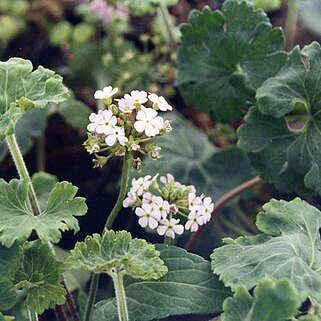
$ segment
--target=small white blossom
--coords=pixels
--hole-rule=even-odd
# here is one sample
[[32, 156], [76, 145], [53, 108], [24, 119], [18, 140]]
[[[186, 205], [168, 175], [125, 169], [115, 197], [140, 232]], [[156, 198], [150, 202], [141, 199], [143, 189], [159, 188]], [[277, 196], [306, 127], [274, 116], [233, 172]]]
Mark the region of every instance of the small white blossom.
[[156, 147], [152, 150], [151, 155], [152, 158], [156, 159], [160, 158], [161, 147], [157, 146], [154, 146]]
[[157, 94], [153, 93], [149, 93], [148, 97], [150, 101], [152, 101], [157, 107], [159, 109], [162, 111], [172, 110], [173, 109], [172, 106], [170, 106], [163, 96], [158, 96]]
[[118, 105], [120, 110], [124, 113], [131, 113], [135, 108], [135, 102], [133, 98], [130, 95], [126, 94], [125, 94], [124, 98], [118, 100]]
[[163, 128], [167, 133], [172, 131], [173, 127], [172, 129], [171, 122], [169, 120], [165, 120], [163, 124]]
[[208, 223], [210, 221], [211, 217], [211, 213], [213, 212], [214, 208], [214, 204], [212, 201], [211, 197], [205, 197], [203, 201], [203, 203], [200, 209], [198, 210], [202, 213], [203, 219], [204, 224]]
[[151, 108], [147, 108], [142, 106], [142, 109], [138, 112], [136, 116], [136, 120], [134, 124], [134, 128], [140, 133], [145, 132], [146, 136], [151, 137], [152, 137], [158, 134], [163, 127], [163, 118], [159, 116], [157, 116], [158, 114], [155, 110]]
[[106, 135], [105, 141], [108, 146], [112, 146], [118, 141], [120, 145], [125, 146], [125, 145], [128, 140], [126, 136], [123, 128], [118, 126], [110, 126], [105, 128], [104, 134]]
[[131, 90], [131, 94], [130, 92], [132, 98], [134, 99], [135, 103], [143, 104], [148, 101], [147, 97], [147, 93], [144, 91], [133, 90], [132, 92]]
[[199, 212], [195, 211], [191, 211], [188, 216], [188, 220], [185, 225], [185, 229], [188, 230], [189, 230], [190, 228], [191, 232], [195, 232], [198, 230], [199, 226], [199, 225], [203, 225], [204, 222], [203, 217]]
[[93, 113], [89, 116], [89, 120], [92, 122], [87, 126], [87, 130], [90, 132], [95, 132], [98, 134], [106, 134], [106, 133], [110, 128], [112, 126], [116, 125], [117, 121], [116, 115], [115, 117], [110, 110], [103, 110], [105, 111], [100, 110], [97, 114]]
[[130, 150], [135, 151], [139, 150], [140, 146], [139, 144], [132, 143], [130, 146]]
[[152, 229], [154, 229], [158, 226], [158, 222], [161, 218], [161, 214], [157, 211], [156, 212], [150, 204], [143, 203], [141, 207], [137, 207], [135, 211], [136, 215], [140, 217], [140, 218], [138, 222], [142, 227], [147, 227], [147, 226]]
[[137, 199], [137, 195], [136, 194], [132, 192], [128, 192], [127, 196], [123, 201], [123, 207], [128, 208], [126, 207], [130, 207], [134, 205]]
[[153, 196], [152, 199], [152, 204], [151, 204], [154, 210], [159, 212], [160, 213], [162, 218], [165, 219], [166, 219], [170, 211], [170, 206], [168, 202], [161, 197], [159, 196]]
[[152, 197], [154, 196], [149, 192], [147, 192], [143, 194], [142, 203], [152, 204], [153, 202]]
[[166, 176], [165, 178], [165, 176], [161, 176], [160, 178], [160, 182], [163, 182], [161, 183], [166, 184], [172, 181], [174, 181], [174, 178], [172, 174], [168, 173]]
[[132, 183], [131, 192], [135, 193], [139, 196], [143, 195], [148, 189], [152, 182], [151, 180], [151, 176], [150, 175], [146, 175], [148, 176], [138, 178], [138, 179], [133, 178]]
[[198, 196], [197, 196], [193, 193], [189, 193], [188, 196], [188, 206], [191, 211], [195, 211], [201, 209], [199, 208], [203, 205], [202, 201], [202, 198]]
[[100, 147], [96, 142], [91, 148], [86, 151], [90, 154], [97, 153], [98, 153], [100, 149]]
[[94, 94], [94, 98], [97, 99], [108, 99], [110, 98], [117, 93], [118, 89], [119, 88], [112, 88], [112, 86], [108, 86], [104, 88], [102, 89], [104, 90], [97, 90]]
[[159, 221], [161, 225], [158, 226], [157, 231], [159, 235], [165, 235], [174, 239], [175, 239], [175, 234], [181, 235], [184, 231], [184, 226], [180, 224], [179, 225], [180, 220], [171, 218], [170, 220], [166, 219], [163, 219]]
[[115, 156], [121, 157], [125, 155], [125, 152], [122, 150], [120, 149], [115, 152]]

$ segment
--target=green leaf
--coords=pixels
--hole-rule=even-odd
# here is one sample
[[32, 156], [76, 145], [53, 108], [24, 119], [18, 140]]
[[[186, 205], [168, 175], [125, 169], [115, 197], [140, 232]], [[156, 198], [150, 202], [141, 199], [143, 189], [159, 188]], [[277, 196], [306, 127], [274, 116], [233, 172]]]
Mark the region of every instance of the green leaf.
[[148, 159], [144, 160], [145, 166], [139, 176], [148, 175], [146, 174], [154, 175], [158, 173], [163, 176], [169, 173], [173, 174], [176, 180], [187, 185], [193, 184], [199, 192], [211, 196], [215, 201], [223, 195], [238, 185], [251, 178], [251, 167], [245, 154], [237, 147], [233, 147], [223, 150], [216, 147], [211, 143], [207, 136], [177, 113], [173, 114], [165, 116], [172, 121], [173, 130], [169, 135], [165, 135], [155, 140], [158, 146], [162, 148], [162, 158], [155, 161]]
[[41, 210], [45, 210], [46, 209], [47, 201], [49, 197], [51, 191], [55, 186], [58, 181], [57, 177], [54, 175], [44, 172], [38, 172], [32, 175], [32, 182]]
[[[23, 115], [17, 122], [15, 128], [15, 132], [16, 138], [22, 154], [25, 154], [32, 146], [36, 138], [37, 138], [43, 134], [47, 124], [46, 119], [46, 109], [35, 109]], [[0, 143], [0, 161], [5, 157], [8, 152], [8, 150], [5, 140]], [[13, 130], [15, 121], [12, 117], [12, 128]], [[13, 131], [2, 135], [3, 138], [7, 135], [14, 132]], [[20, 111], [17, 107], [18, 114], [20, 117]], [[5, 115], [9, 116], [9, 110]], [[0, 130], [1, 133], [1, 127]]]
[[256, 10], [247, 2], [238, 3], [234, 1], [229, 1], [223, 4], [222, 11], [211, 11], [207, 6], [201, 11], [193, 10], [189, 18], [189, 23], [182, 26], [182, 43], [178, 55], [179, 68], [176, 83], [186, 101], [203, 111], [212, 112], [218, 121], [226, 121], [241, 115], [241, 110], [248, 108], [248, 100], [254, 101], [255, 91], [266, 79], [275, 75], [283, 65], [286, 59], [286, 54], [282, 50], [284, 43], [281, 29], [277, 28], [273, 29], [265, 13], [261, 10]]
[[20, 260], [20, 251], [18, 246], [14, 246], [10, 248], [5, 247], [0, 245], [0, 311], [11, 309], [15, 305], [16, 301], [16, 293], [13, 289], [11, 279], [13, 275], [18, 267]]
[[58, 105], [58, 112], [70, 126], [81, 131], [85, 133], [88, 123], [88, 118], [92, 111], [84, 104], [82, 102], [75, 99], [69, 99], [69, 100], [65, 102]]
[[[231, 295], [230, 291], [212, 274], [209, 262], [197, 255], [189, 253], [180, 248], [172, 246], [158, 245], [157, 248], [161, 253], [161, 258], [165, 263], [168, 268], [168, 273], [160, 279], [156, 281], [136, 281], [129, 278], [125, 284], [125, 290], [128, 306], [130, 319], [142, 321], [164, 318], [170, 315], [203, 314], [217, 313], [222, 311], [222, 304], [225, 298]], [[92, 321], [98, 321], [102, 320], [117, 321], [118, 319], [115, 299], [111, 299], [98, 302], [95, 306], [93, 312]]]
[[37, 108], [44, 108], [48, 103], [53, 102], [58, 103], [68, 99], [68, 90], [62, 83], [62, 78], [50, 70], [39, 66], [34, 72], [32, 64], [29, 60], [25, 60], [21, 58], [12, 58], [5, 62], [0, 62], [0, 89], [3, 94], [0, 97], [0, 140], [4, 139], [5, 136], [13, 133], [15, 123], [21, 116], [25, 112]]
[[111, 230], [105, 232], [102, 236], [95, 234], [92, 236], [87, 236], [84, 242], [78, 242], [73, 250], [71, 250], [71, 255], [68, 261], [70, 267], [77, 269], [84, 269], [96, 273], [103, 273], [112, 274], [115, 268], [124, 271], [124, 273], [135, 278], [146, 280], [151, 279], [157, 279], [166, 274], [167, 270], [162, 261], [159, 257], [160, 253], [156, 251], [154, 245], [148, 243], [144, 240], [140, 239], [132, 239], [130, 233], [123, 231], [115, 232]]
[[319, 229], [321, 225], [321, 214], [318, 209], [297, 198], [289, 202], [273, 200], [263, 206], [264, 212], [258, 213], [256, 225], [262, 234], [252, 237], [240, 237], [219, 248], [215, 249], [211, 256], [213, 272], [220, 276], [226, 286], [231, 286], [234, 291], [240, 286], [244, 286], [248, 289], [253, 288], [265, 276], [270, 275], [277, 279], [284, 278], [290, 279], [297, 289], [299, 298], [302, 302], [308, 297], [320, 303], [321, 299], [321, 262]]
[[[72, 292], [76, 290], [85, 290], [86, 285], [90, 278], [91, 274], [87, 271], [68, 269], [66, 269], [63, 274], [64, 276], [64, 280], [66, 284], [69, 291]], [[63, 262], [65, 262], [68, 258], [70, 256], [70, 252], [61, 248], [62, 247], [54, 246], [54, 250], [56, 254], [58, 259]]]
[[286, 321], [291, 317], [297, 314], [297, 310], [300, 306], [301, 302], [297, 297], [297, 291], [288, 279], [274, 280], [271, 278], [265, 278], [256, 286], [253, 297], [248, 293], [245, 287], [238, 287], [233, 298], [227, 298], [224, 302], [223, 306], [224, 312], [221, 316], [222, 321]]
[[62, 273], [64, 269], [63, 264], [56, 259], [51, 248], [39, 240], [27, 243], [23, 246], [23, 255], [22, 264], [16, 273], [14, 279], [16, 289], [27, 289], [27, 296], [24, 303], [28, 310], [41, 314], [47, 309], [55, 307], [55, 305], [64, 304], [66, 292], [64, 288], [61, 284], [63, 277]]
[[13, 179], [8, 183], [1, 179], [0, 182], [0, 242], [4, 245], [8, 247], [12, 246], [15, 241], [24, 242], [31, 234], [34, 229], [38, 236], [44, 241], [58, 242], [61, 237], [61, 231], [70, 230], [79, 231], [78, 222], [74, 216], [81, 216], [86, 213], [87, 207], [83, 198], [79, 197], [74, 197], [77, 192], [77, 188], [70, 183], [66, 182], [57, 183], [50, 193], [47, 203], [46, 209], [37, 216], [33, 216], [27, 205], [27, 201], [28, 191], [30, 187], [27, 180], [22, 180]]
[[[248, 152], [252, 165], [264, 179], [275, 184], [280, 190], [288, 192], [296, 192], [303, 194], [314, 192], [321, 193], [321, 151], [319, 147], [319, 142], [321, 138], [321, 124], [321, 99], [319, 94], [321, 87], [319, 80], [321, 73], [319, 66], [321, 62], [321, 46], [315, 42], [301, 50], [307, 61], [303, 62], [298, 48], [293, 49], [288, 62], [275, 77], [264, 82], [257, 92], [258, 107], [251, 109], [245, 119], [247, 124], [240, 127], [238, 134], [240, 147]], [[301, 128], [294, 129], [293, 116]]]

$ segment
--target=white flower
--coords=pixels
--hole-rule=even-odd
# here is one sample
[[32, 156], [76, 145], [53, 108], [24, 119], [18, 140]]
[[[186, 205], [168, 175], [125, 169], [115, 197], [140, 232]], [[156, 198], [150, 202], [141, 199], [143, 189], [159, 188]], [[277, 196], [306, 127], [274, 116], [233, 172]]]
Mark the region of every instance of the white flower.
[[154, 210], [159, 212], [160, 213], [162, 218], [165, 219], [166, 219], [170, 211], [170, 206], [168, 202], [161, 197], [159, 196], [153, 196], [152, 199], [152, 204], [151, 204]]
[[185, 229], [188, 230], [190, 229], [192, 233], [198, 230], [199, 226], [204, 224], [203, 216], [197, 211], [191, 211], [188, 216], [188, 220], [185, 225]]
[[132, 143], [130, 146], [130, 150], [135, 151], [139, 150], [140, 146], [139, 144]]
[[130, 95], [126, 94], [125, 94], [124, 98], [118, 100], [118, 105], [120, 110], [124, 113], [131, 113], [134, 108], [135, 110], [135, 104], [134, 106], [135, 101], [134, 100]]
[[179, 219], [175, 219], [171, 218], [170, 220], [166, 219], [163, 219], [159, 221], [162, 225], [159, 225], [157, 229], [158, 234], [161, 235], [165, 235], [174, 239], [175, 239], [175, 233], [179, 235], [183, 234], [184, 230], [184, 226], [180, 224], [177, 224], [181, 221]]
[[152, 197], [154, 196], [149, 192], [147, 192], [143, 194], [142, 203], [152, 204], [153, 202]]
[[167, 120], [165, 120], [163, 124], [163, 128], [167, 133], [172, 131], [171, 121]]
[[144, 103], [148, 101], [147, 97], [147, 93], [144, 91], [143, 91], [134, 90], [130, 92], [131, 96], [135, 101], [135, 103], [143, 104]]
[[214, 208], [214, 204], [212, 201], [211, 197], [205, 197], [203, 201], [203, 203], [199, 210], [200, 211], [203, 218], [203, 220], [204, 224], [205, 224], [210, 221], [211, 217], [211, 213], [212, 213]]
[[134, 205], [137, 199], [137, 195], [134, 193], [129, 191], [126, 198], [123, 201], [123, 207], [128, 208], [126, 207], [130, 207]]
[[166, 184], [172, 181], [174, 181], [174, 178], [172, 174], [168, 173], [166, 176], [165, 178], [165, 176], [161, 176], [160, 178], [160, 182], [163, 182], [161, 183]]
[[156, 115], [158, 114], [155, 110], [151, 108], [147, 108], [142, 106], [142, 109], [138, 112], [136, 117], [137, 121], [134, 123], [134, 127], [137, 131], [137, 132], [141, 133], [145, 131], [146, 136], [151, 137], [152, 137], [158, 134], [163, 127], [163, 118]]
[[94, 94], [94, 98], [97, 99], [108, 99], [112, 97], [113, 95], [117, 93], [118, 89], [119, 88], [113, 88], [110, 86], [106, 86], [108, 87], [104, 87], [103, 90], [97, 90]]
[[132, 186], [130, 191], [137, 194], [139, 196], [143, 195], [148, 189], [152, 182], [151, 180], [151, 176], [150, 175], [146, 175], [148, 176], [138, 178], [138, 179], [133, 178], [132, 182]]
[[100, 110], [97, 114], [93, 113], [89, 116], [89, 120], [92, 122], [87, 126], [87, 130], [90, 132], [94, 132], [94, 131], [98, 134], [106, 134], [105, 132], [109, 130], [111, 126], [112, 126], [116, 125], [117, 121], [116, 115], [115, 117], [110, 110], [103, 110], [105, 111]]
[[172, 106], [170, 106], [163, 96], [159, 96], [153, 93], [149, 93], [148, 97], [150, 101], [152, 101], [157, 107], [159, 109], [162, 111], [172, 110], [173, 109]]
[[100, 149], [100, 147], [96, 142], [91, 148], [86, 151], [90, 154], [97, 153], [98, 153]]
[[128, 140], [126, 136], [123, 128], [118, 126], [108, 126], [107, 128], [106, 126], [104, 133], [106, 136], [105, 141], [108, 146], [113, 146], [116, 142], [117, 139], [119, 143], [119, 144], [123, 146], [125, 146], [125, 145]]
[[155, 146], [155, 147], [151, 152], [151, 156], [153, 159], [157, 159], [160, 158], [161, 147], [157, 146]]
[[161, 216], [159, 212], [155, 211], [154, 210], [150, 204], [143, 203], [141, 207], [137, 207], [135, 211], [136, 215], [140, 217], [138, 223], [143, 227], [149, 226], [149, 228], [154, 229], [158, 226], [158, 221], [160, 220]]
[[195, 211], [201, 209], [199, 208], [203, 205], [202, 201], [202, 198], [195, 195], [195, 193], [189, 193], [188, 196], [188, 206], [191, 211]]

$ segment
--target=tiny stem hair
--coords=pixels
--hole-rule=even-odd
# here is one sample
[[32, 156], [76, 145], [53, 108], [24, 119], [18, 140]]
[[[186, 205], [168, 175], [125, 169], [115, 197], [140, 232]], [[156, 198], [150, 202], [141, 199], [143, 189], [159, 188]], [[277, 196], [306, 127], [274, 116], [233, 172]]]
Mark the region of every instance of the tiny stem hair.
[[[124, 157], [122, 174], [121, 179], [120, 189], [117, 200], [106, 222], [105, 227], [107, 230], [111, 228], [122, 206], [123, 201], [126, 195], [127, 190], [129, 173], [131, 165], [132, 157], [131, 153], [127, 151]], [[85, 311], [85, 316], [84, 321], [89, 321], [94, 303], [98, 287], [99, 278], [99, 274], [93, 274], [90, 287], [87, 304]]]
[[127, 321], [129, 320], [128, 316], [128, 312], [126, 298], [124, 286], [123, 281], [123, 273], [119, 272], [121, 273], [115, 273], [111, 274], [115, 290], [115, 294], [116, 298], [117, 306], [119, 321]]

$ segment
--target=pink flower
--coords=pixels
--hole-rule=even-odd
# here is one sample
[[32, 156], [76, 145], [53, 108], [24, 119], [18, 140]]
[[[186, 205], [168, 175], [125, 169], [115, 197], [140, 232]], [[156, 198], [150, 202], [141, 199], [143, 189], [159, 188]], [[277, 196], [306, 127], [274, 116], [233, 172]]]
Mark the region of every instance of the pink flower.
[[120, 99], [119, 98], [118, 105], [120, 110], [124, 113], [131, 113], [134, 108], [135, 110], [135, 104], [134, 106], [135, 101], [134, 100], [130, 95], [126, 94], [125, 94], [124, 98]]

